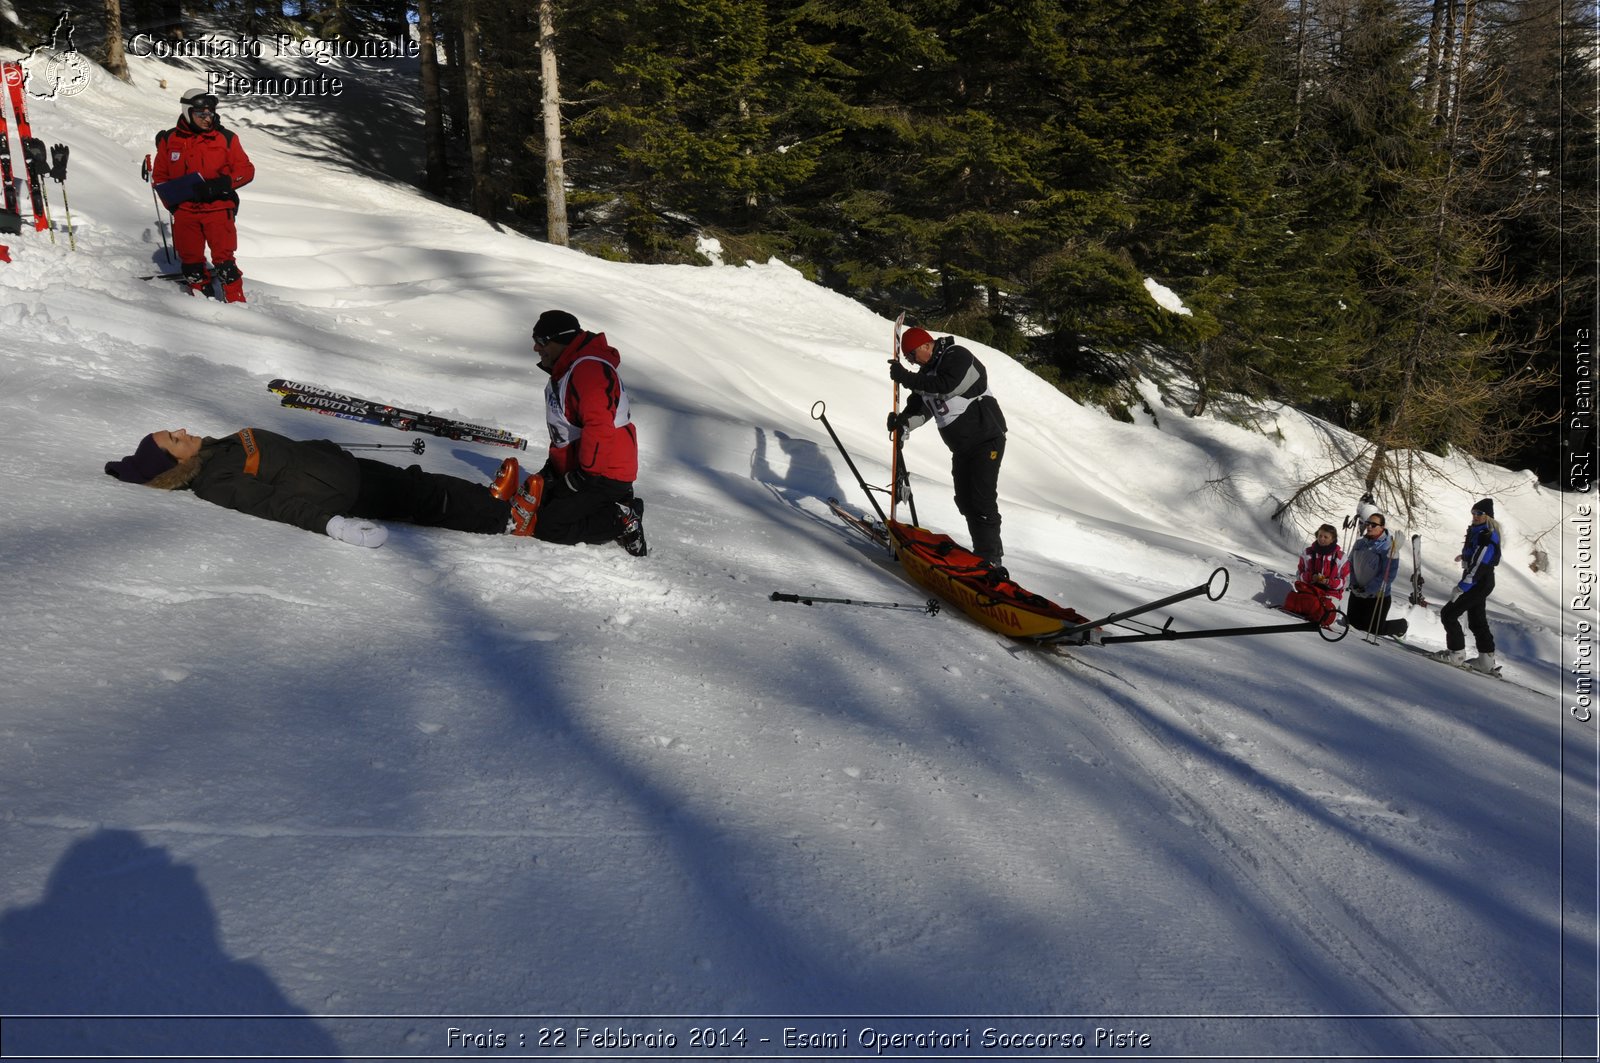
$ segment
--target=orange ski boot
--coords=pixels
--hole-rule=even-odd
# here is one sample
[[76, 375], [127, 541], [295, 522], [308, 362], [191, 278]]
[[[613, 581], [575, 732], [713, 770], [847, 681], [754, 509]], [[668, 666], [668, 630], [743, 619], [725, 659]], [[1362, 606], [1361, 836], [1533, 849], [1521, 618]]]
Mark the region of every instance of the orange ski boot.
[[534, 474], [529, 477], [511, 504], [509, 521], [506, 529], [508, 534], [519, 536], [533, 536], [537, 518], [537, 513], [544, 489], [544, 478], [538, 474]]
[[517, 492], [517, 486], [520, 479], [520, 470], [517, 458], [508, 456], [502, 463], [490, 488], [493, 497], [501, 501], [510, 501]]

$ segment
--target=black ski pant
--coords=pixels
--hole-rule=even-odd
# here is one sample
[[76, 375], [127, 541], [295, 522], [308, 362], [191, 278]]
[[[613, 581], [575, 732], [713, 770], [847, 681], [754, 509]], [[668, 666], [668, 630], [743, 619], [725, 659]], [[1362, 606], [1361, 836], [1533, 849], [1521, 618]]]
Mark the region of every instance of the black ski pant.
[[1495, 642], [1487, 619], [1486, 608], [1487, 599], [1494, 589], [1495, 580], [1492, 568], [1480, 568], [1474, 586], [1454, 601], [1446, 604], [1440, 611], [1440, 618], [1446, 632], [1448, 650], [1456, 651], [1465, 650], [1465, 639], [1460, 620], [1464, 613], [1473, 636], [1478, 654], [1495, 653]]
[[620, 504], [624, 505], [633, 498], [633, 484], [597, 476], [587, 476], [579, 491], [572, 491], [560, 477], [548, 480], [539, 508], [533, 535], [539, 540], [566, 545], [582, 543], [599, 544], [616, 540], [623, 533]]
[[1364, 596], [1352, 593], [1347, 607], [1346, 622], [1350, 629], [1358, 632], [1391, 636], [1404, 636], [1408, 630], [1408, 621], [1404, 619], [1388, 620], [1388, 614], [1393, 600], [1390, 595]]
[[451, 476], [427, 472], [415, 465], [403, 469], [386, 463], [357, 457], [361, 473], [359, 497], [347, 516], [384, 521], [395, 521], [481, 534], [504, 533], [509, 519], [509, 502], [496, 500], [487, 486]]
[[974, 553], [995, 565], [1002, 561], [1001, 518], [998, 507], [998, 478], [1005, 448], [1005, 436], [999, 436], [960, 450], [953, 450], [951, 466], [956, 506], [966, 519]]

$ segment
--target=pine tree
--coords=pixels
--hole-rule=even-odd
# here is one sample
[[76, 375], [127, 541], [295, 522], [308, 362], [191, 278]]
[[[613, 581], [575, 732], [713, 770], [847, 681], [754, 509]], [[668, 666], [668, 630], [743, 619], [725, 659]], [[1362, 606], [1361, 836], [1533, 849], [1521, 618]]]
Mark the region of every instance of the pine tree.
[[597, 17], [594, 27], [614, 45], [609, 62], [576, 93], [590, 102], [575, 109], [571, 130], [613, 197], [615, 222], [633, 258], [649, 261], [685, 260], [693, 253], [685, 237], [693, 223], [745, 225], [771, 201], [804, 179], [816, 163], [817, 145], [786, 136], [783, 102], [777, 90], [793, 56], [775, 30], [765, 5], [729, 0], [649, 0]]

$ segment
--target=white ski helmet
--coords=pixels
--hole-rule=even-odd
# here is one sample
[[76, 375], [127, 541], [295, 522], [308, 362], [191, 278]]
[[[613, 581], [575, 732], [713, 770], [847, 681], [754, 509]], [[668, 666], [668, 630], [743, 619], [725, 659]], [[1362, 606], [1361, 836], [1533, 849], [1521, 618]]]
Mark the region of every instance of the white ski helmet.
[[218, 97], [202, 88], [194, 88], [185, 92], [180, 100], [183, 110], [183, 116], [192, 124], [194, 120], [194, 111], [203, 109], [211, 111], [214, 118], [218, 103]]

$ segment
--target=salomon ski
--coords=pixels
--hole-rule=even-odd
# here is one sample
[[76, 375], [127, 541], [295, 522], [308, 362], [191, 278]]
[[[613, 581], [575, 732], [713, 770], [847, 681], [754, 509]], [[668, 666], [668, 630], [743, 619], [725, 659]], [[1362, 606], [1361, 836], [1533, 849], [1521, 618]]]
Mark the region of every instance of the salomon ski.
[[527, 449], [527, 440], [504, 430], [402, 408], [337, 392], [318, 385], [276, 379], [268, 384], [268, 389], [281, 396], [281, 405], [365, 423], [458, 440]]

